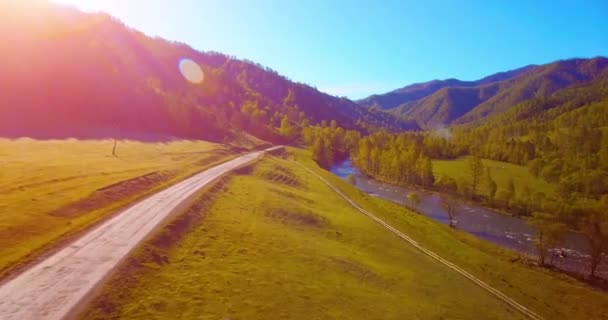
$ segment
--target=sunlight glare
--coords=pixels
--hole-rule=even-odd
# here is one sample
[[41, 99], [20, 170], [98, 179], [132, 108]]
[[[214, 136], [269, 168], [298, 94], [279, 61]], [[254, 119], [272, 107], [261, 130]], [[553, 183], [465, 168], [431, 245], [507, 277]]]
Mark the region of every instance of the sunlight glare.
[[179, 70], [186, 80], [192, 83], [197, 84], [202, 83], [204, 79], [204, 74], [202, 70], [199, 65], [195, 62], [186, 58], [184, 58], [179, 61]]

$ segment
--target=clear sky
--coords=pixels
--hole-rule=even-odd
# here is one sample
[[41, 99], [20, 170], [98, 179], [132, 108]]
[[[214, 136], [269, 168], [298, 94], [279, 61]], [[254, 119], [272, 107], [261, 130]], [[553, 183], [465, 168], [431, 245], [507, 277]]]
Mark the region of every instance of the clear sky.
[[104, 11], [118, 18], [130, 26], [147, 34], [187, 43], [196, 49], [216, 51], [261, 63], [296, 81], [306, 83], [336, 95], [360, 98], [375, 93], [381, 93], [416, 82], [448, 78], [473, 80], [495, 72], [508, 70], [529, 64], [538, 64], [566, 58], [608, 56], [608, 0], [543, 1], [539, 0], [489, 0], [397, 1], [285, 0], [53, 0], [74, 5], [85, 11]]

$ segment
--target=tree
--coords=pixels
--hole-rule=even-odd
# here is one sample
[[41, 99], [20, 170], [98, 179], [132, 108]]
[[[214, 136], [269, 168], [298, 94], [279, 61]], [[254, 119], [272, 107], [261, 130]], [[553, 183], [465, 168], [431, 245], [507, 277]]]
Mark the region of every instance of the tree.
[[592, 202], [588, 201], [579, 204], [577, 216], [579, 229], [588, 241], [591, 250], [590, 255], [590, 277], [594, 277], [597, 268], [601, 262], [603, 255], [608, 249], [608, 195], [605, 195], [601, 200]]
[[420, 176], [421, 174], [422, 185], [426, 188], [430, 188], [434, 183], [434, 178], [432, 166], [432, 163], [429, 157], [421, 157]]
[[453, 228], [455, 227], [454, 222], [455, 224], [455, 217], [457, 214], [457, 210], [459, 206], [460, 203], [457, 198], [446, 196], [445, 195], [442, 199], [441, 205], [446, 212], [448, 216], [449, 222], [449, 226]]
[[112, 156], [117, 157], [118, 157], [116, 153], [117, 145], [117, 140], [115, 139], [113, 139], [113, 145], [112, 152]]
[[355, 185], [356, 185], [356, 179], [354, 175], [348, 175], [347, 178], [347, 180], [350, 184]]
[[535, 242], [535, 245], [538, 251], [540, 265], [547, 265], [546, 259], [550, 249], [555, 248], [559, 243], [566, 229], [566, 225], [558, 220], [556, 216], [548, 213], [535, 212], [530, 220], [530, 224], [537, 230], [537, 238]]
[[519, 206], [523, 210], [523, 214], [527, 216], [528, 215], [530, 214], [533, 196], [534, 196], [530, 188], [526, 185], [524, 185], [520, 193], [519, 193], [517, 197]]
[[407, 196], [407, 200], [412, 206], [417, 207], [420, 203], [421, 202], [420, 198], [418, 194], [414, 192], [410, 192]]
[[491, 174], [489, 168], [487, 168], [486, 173], [485, 182], [488, 192], [488, 196], [490, 200], [494, 200], [497, 190], [497, 186], [496, 182], [492, 179]]
[[472, 191], [469, 183], [467, 183], [467, 181], [461, 179], [456, 181], [458, 194], [462, 195], [461, 196], [466, 198], [472, 196]]
[[503, 200], [506, 202], [507, 206], [511, 205], [514, 199], [515, 195], [515, 186], [514, 182], [512, 178], [509, 178], [507, 185], [507, 187], [502, 196]]
[[281, 121], [280, 127], [279, 130], [280, 135], [288, 139], [291, 139], [293, 135], [293, 128], [290, 123], [288, 118], [287, 115], [284, 115]]
[[453, 193], [457, 192], [458, 187], [455, 179], [445, 175], [441, 175], [435, 182], [435, 187], [444, 192]]
[[246, 127], [247, 120], [244, 115], [239, 111], [241, 110], [234, 110], [230, 118], [230, 123], [235, 127], [239, 129], [245, 129]]
[[543, 168], [544, 164], [542, 160], [543, 159], [538, 158], [528, 162], [528, 166], [530, 171], [534, 176], [538, 177], [542, 168]]
[[477, 188], [482, 177], [484, 171], [484, 167], [481, 158], [477, 156], [473, 156], [468, 159], [468, 167], [471, 185], [471, 194], [474, 198], [477, 193]]
[[322, 139], [315, 139], [312, 144], [311, 147], [312, 159], [320, 165], [323, 166], [325, 162], [324, 153], [325, 146]]

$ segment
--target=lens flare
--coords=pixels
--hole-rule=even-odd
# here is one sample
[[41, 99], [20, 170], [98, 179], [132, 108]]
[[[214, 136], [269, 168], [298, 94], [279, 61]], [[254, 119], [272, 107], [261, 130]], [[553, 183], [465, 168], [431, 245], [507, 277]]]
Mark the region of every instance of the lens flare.
[[187, 81], [195, 84], [199, 84], [203, 82], [204, 78], [204, 74], [202, 70], [199, 65], [195, 62], [189, 59], [184, 58], [179, 61], [179, 69], [181, 73]]

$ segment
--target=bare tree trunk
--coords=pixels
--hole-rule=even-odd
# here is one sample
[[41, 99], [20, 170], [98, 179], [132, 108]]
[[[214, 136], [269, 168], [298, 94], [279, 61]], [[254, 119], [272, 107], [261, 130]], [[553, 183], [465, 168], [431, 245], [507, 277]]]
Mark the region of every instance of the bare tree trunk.
[[117, 141], [115, 138], [114, 140], [112, 152], [112, 155], [115, 157], [117, 157], [116, 151], [117, 147]]
[[602, 259], [602, 255], [604, 250], [604, 242], [603, 244], [604, 239], [601, 228], [600, 224], [596, 222], [591, 226], [592, 230], [592, 235], [589, 239], [591, 247], [590, 275], [591, 278], [594, 278], [596, 270], [600, 263]]
[[539, 244], [539, 249], [538, 247], [539, 253], [539, 262], [541, 266], [544, 266], [545, 264], [545, 249], [544, 244], [543, 233], [541, 230], [539, 233], [539, 240], [538, 238]]
[[452, 228], [454, 228], [454, 219], [453, 214], [451, 210], [448, 210], [449, 226]]
[[590, 277], [594, 279], [595, 275], [596, 270], [600, 263], [602, 258], [602, 248], [600, 247], [596, 247], [592, 248], [590, 268]]

